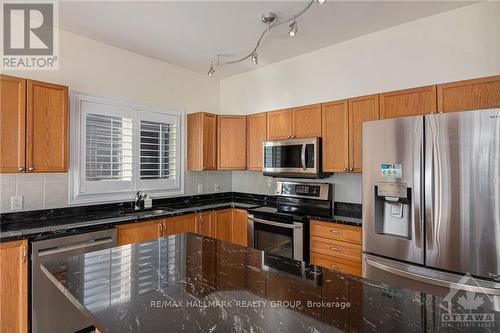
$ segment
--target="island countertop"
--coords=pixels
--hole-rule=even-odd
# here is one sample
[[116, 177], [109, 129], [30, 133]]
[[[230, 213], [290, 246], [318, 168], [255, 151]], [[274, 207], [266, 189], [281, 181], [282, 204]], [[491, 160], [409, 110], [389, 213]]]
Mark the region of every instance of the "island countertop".
[[[194, 234], [186, 233], [151, 241], [127, 245], [66, 258], [43, 264], [42, 269], [47, 276], [102, 333], [149, 332], [334, 332], [340, 331], [359, 332], [446, 332], [458, 330], [443, 319], [446, 312], [439, 297], [391, 286], [325, 269], [305, 263], [267, 254], [261, 251]], [[498, 325], [500, 313], [488, 309], [494, 320], [493, 325]], [[494, 327], [485, 330], [496, 331]], [[470, 310], [462, 310], [466, 315]]]

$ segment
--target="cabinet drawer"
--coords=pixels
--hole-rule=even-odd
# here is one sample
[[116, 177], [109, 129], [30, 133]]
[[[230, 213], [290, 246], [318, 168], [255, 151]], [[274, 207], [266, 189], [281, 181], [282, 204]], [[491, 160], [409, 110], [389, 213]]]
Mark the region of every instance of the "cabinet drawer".
[[311, 264], [315, 265], [330, 269], [336, 270], [345, 273], [357, 276], [361, 276], [361, 263], [351, 261], [342, 259], [334, 258], [321, 254], [311, 252]]
[[311, 221], [310, 232], [312, 236], [317, 236], [334, 240], [338, 240], [357, 244], [361, 244], [361, 228], [359, 227], [331, 223], [318, 221]]
[[311, 251], [331, 256], [338, 258], [342, 258], [358, 262], [361, 262], [361, 246], [357, 244], [350, 243], [312, 236], [311, 239]]

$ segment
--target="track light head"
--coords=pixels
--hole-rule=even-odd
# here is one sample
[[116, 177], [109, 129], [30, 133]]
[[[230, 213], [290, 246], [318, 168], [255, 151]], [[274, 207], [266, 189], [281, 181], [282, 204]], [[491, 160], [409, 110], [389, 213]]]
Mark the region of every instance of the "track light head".
[[254, 65], [258, 65], [258, 55], [257, 53], [253, 53], [251, 57], [252, 61], [252, 62]]
[[209, 77], [211, 77], [215, 75], [216, 73], [213, 63], [210, 66], [210, 67], [207, 74], [208, 74]]
[[296, 33], [297, 35], [298, 29], [298, 25], [296, 21], [295, 20], [289, 25], [290, 31], [289, 29], [289, 34], [291, 37], [295, 37]]
[[318, 4], [323, 5], [326, 3], [326, 0], [316, 0]]

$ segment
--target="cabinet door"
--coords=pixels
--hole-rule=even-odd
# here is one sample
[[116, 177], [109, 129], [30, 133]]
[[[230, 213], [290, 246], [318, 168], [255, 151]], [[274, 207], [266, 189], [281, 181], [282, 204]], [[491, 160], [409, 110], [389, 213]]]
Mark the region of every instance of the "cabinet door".
[[25, 106], [26, 100], [25, 96], [26, 88], [26, 80], [12, 76], [0, 75], [0, 172], [23, 172], [25, 167], [25, 130], [26, 110]]
[[291, 109], [286, 109], [277, 111], [267, 112], [267, 140], [289, 139], [292, 135], [292, 113]]
[[321, 125], [322, 120], [321, 111], [321, 104], [316, 104], [294, 108], [292, 110], [292, 120], [293, 124], [292, 135], [295, 138], [317, 137], [321, 137], [322, 126]]
[[198, 214], [197, 219], [198, 229], [198, 233], [204, 236], [210, 237], [214, 237], [215, 235], [214, 221], [215, 217], [214, 215], [214, 211], [205, 211], [207, 212], [202, 212]]
[[0, 243], [0, 310], [1, 315], [0, 326], [0, 332], [26, 333], [28, 320], [27, 311], [27, 244], [26, 240]]
[[247, 116], [247, 170], [253, 170], [258, 171], [262, 170], [263, 143], [266, 139], [267, 118], [266, 113], [261, 113]]
[[217, 139], [216, 132], [217, 123], [215, 115], [201, 112], [189, 114], [187, 116], [187, 151], [187, 161], [188, 169], [196, 171], [209, 170], [216, 170], [216, 141]]
[[232, 209], [226, 209], [220, 210], [215, 211], [215, 238], [226, 241], [231, 242], [232, 240]]
[[232, 225], [232, 243], [234, 243], [243, 246], [248, 246], [248, 232], [247, 227], [248, 223], [247, 218], [247, 211], [240, 209], [233, 209], [232, 212], [233, 213], [232, 220], [233, 218]]
[[380, 119], [395, 118], [400, 117], [422, 115], [428, 114], [436, 112], [437, 108], [436, 85], [429, 86], [382, 93], [380, 96]]
[[37, 172], [60, 172], [67, 171], [68, 119], [68, 87], [42, 82], [27, 80], [27, 126], [26, 149], [26, 163], [28, 171]]
[[377, 93], [376, 95], [372, 95], [349, 99], [349, 142], [350, 150], [349, 154], [350, 158], [350, 166], [349, 171], [354, 172], [362, 172], [362, 125], [364, 121], [375, 120], [379, 119], [379, 96]]
[[165, 236], [188, 232], [193, 232], [193, 233], [197, 232], [197, 214], [188, 214], [174, 217], [166, 218], [164, 221], [166, 233]]
[[468, 110], [494, 108], [500, 107], [500, 75], [496, 76], [468, 80], [441, 84], [437, 86], [438, 106], [438, 112], [455, 112]]
[[246, 169], [246, 116], [217, 116], [218, 124], [217, 128], [218, 136], [218, 150], [217, 154], [218, 160], [218, 169], [223, 170], [242, 170]]
[[137, 223], [133, 223], [121, 225], [117, 225], [118, 241], [118, 245], [122, 245], [145, 241], [150, 240], [158, 239], [162, 236], [163, 226], [163, 219], [157, 219], [155, 220]]
[[349, 125], [348, 104], [348, 100], [342, 100], [324, 104], [322, 106], [322, 161], [323, 172], [347, 172], [349, 167], [349, 140], [348, 129]]

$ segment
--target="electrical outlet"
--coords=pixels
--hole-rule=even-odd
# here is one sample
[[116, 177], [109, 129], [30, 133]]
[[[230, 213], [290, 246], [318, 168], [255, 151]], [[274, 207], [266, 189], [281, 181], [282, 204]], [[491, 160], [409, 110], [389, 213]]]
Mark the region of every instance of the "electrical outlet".
[[11, 196], [11, 210], [13, 211], [22, 210], [23, 208], [23, 196], [19, 195], [15, 196]]
[[220, 185], [219, 184], [215, 184], [214, 186], [214, 190], [215, 192], [219, 192], [220, 190]]
[[197, 192], [198, 194], [202, 194], [203, 192], [203, 186], [204, 188], [203, 184], [198, 184]]

